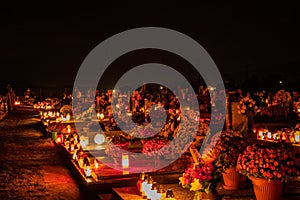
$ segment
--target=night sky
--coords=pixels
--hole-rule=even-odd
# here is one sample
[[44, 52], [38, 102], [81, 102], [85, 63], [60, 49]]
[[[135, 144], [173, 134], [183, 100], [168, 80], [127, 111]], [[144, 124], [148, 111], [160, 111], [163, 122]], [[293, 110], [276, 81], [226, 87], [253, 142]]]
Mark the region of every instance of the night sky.
[[73, 84], [77, 72], [83, 60], [93, 48], [107, 38], [122, 31], [134, 28], [148, 26], [155, 26], [173, 29], [188, 35], [200, 43], [209, 53], [218, 67], [224, 79], [239, 82], [250, 78], [267, 79], [273, 81], [283, 80], [294, 81], [298, 79], [300, 59], [300, 36], [298, 7], [287, 3], [280, 3], [274, 0], [272, 4], [243, 4], [239, 5], [223, 4], [208, 5], [172, 4], [164, 5], [147, 2], [140, 5], [103, 5], [100, 0], [98, 4], [90, 3], [76, 3], [69, 1], [56, 3], [52, 1], [48, 3], [22, 0], [11, 3], [1, 3], [0, 10], [1, 35], [0, 40], [0, 61], [1, 69], [0, 78], [1, 86], [11, 83], [19, 93], [24, 89], [30, 87], [34, 90], [41, 88], [45, 91], [60, 87], [62, 91]]

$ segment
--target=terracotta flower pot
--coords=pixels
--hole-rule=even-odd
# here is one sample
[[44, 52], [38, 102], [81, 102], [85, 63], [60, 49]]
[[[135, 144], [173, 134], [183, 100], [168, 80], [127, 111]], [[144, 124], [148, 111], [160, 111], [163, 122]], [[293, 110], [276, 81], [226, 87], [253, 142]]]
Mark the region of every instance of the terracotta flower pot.
[[282, 195], [282, 182], [278, 181], [270, 181], [270, 183], [267, 179], [261, 178], [253, 178], [251, 179], [252, 181], [255, 195], [257, 199], [258, 200], [280, 200]]
[[237, 190], [237, 189], [245, 187], [246, 183], [246, 177], [239, 173], [238, 173], [234, 167], [228, 169], [223, 173], [222, 174], [224, 183], [223, 188], [227, 190]]

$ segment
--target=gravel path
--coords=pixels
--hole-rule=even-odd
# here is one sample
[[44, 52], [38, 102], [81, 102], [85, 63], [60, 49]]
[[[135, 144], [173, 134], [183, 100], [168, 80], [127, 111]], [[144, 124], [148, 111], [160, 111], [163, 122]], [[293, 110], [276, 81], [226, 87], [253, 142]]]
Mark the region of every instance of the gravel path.
[[39, 122], [38, 114], [29, 110], [20, 109], [12, 113], [0, 122], [0, 199], [71, 199], [83, 199], [77, 184], [59, 156], [51, 139], [43, 134], [43, 127]]

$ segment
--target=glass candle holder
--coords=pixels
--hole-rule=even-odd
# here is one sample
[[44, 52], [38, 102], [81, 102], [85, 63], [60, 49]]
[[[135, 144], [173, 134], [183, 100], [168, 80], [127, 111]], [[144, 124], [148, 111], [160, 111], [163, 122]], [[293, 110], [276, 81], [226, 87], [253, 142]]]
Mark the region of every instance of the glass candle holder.
[[167, 192], [166, 193], [166, 198], [174, 198], [174, 196], [173, 192], [171, 188], [168, 188]]
[[153, 182], [152, 185], [151, 189], [150, 189], [148, 198], [150, 198], [152, 200], [156, 200], [157, 192], [157, 183], [155, 182]]

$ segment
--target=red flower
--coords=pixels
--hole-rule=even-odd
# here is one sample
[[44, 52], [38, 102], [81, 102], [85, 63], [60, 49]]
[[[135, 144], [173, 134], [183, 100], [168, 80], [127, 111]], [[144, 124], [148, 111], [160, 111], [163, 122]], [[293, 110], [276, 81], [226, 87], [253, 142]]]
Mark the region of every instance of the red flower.
[[277, 178], [281, 178], [282, 177], [280, 173], [277, 173]]

